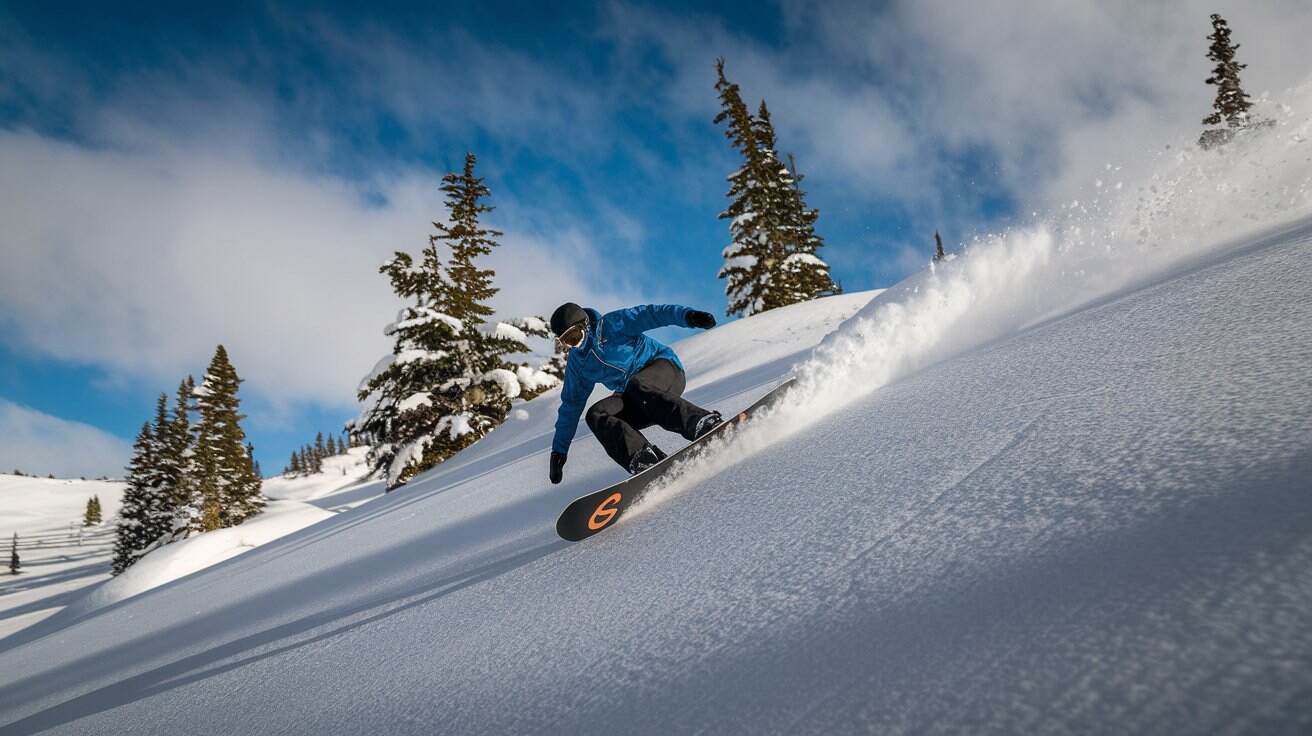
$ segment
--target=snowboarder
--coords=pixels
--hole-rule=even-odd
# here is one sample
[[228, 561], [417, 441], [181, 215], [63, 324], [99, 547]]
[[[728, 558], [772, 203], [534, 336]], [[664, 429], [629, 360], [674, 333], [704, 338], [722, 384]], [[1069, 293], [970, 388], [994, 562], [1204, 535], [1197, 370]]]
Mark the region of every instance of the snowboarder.
[[666, 325], [708, 329], [716, 325], [713, 314], [676, 305], [642, 305], [605, 313], [570, 302], [555, 309], [549, 325], [559, 341], [569, 349], [550, 462], [549, 478], [553, 484], [561, 482], [568, 451], [584, 406], [596, 382], [616, 392], [590, 406], [585, 421], [611, 458], [633, 475], [661, 461], [666, 455], [643, 436], [639, 430], [656, 425], [692, 441], [723, 422], [720, 413], [699, 407], [682, 397], [686, 379], [682, 364], [672, 349], [643, 333]]

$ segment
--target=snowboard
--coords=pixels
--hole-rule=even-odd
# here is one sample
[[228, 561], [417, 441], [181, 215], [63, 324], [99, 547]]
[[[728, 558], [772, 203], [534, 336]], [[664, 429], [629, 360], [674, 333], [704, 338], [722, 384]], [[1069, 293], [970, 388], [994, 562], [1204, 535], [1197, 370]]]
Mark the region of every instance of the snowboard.
[[699, 438], [644, 471], [607, 487], [578, 498], [571, 502], [559, 516], [556, 525], [557, 535], [568, 541], [580, 541], [609, 527], [619, 520], [625, 511], [644, 494], [654, 481], [671, 469], [701, 455], [710, 440], [749, 420], [753, 414], [776, 403], [796, 381], [790, 377], [745, 409], [732, 416]]

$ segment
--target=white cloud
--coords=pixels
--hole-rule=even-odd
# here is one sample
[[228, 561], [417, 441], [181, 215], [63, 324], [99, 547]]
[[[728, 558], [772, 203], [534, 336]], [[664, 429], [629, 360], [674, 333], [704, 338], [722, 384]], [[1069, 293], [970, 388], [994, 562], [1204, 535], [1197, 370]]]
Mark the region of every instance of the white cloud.
[[57, 477], [102, 476], [121, 477], [131, 452], [129, 442], [86, 424], [66, 420], [31, 409], [0, 398], [0, 472], [7, 473], [17, 469], [29, 474], [53, 474]]
[[[988, 225], [981, 197], [1005, 195], [1023, 211], [1044, 210], [1087, 191], [1107, 162], [1128, 170], [1146, 163], [1166, 142], [1195, 141], [1215, 91], [1202, 83], [1211, 70], [1205, 55], [1212, 11], [1230, 20], [1249, 93], [1278, 92], [1301, 82], [1312, 70], [1305, 29], [1312, 26], [1312, 4], [1299, 0], [1265, 2], [1172, 0], [1165, 2], [1059, 0], [1055, 2], [920, 0], [888, 3], [782, 2], [783, 30], [779, 43], [765, 44], [739, 31], [733, 17], [723, 21], [621, 4], [612, 5], [607, 32], [627, 55], [630, 74], [654, 51], [672, 68], [656, 94], [670, 114], [707, 122], [717, 109], [712, 89], [714, 57], [726, 56], [729, 75], [752, 105], [761, 97], [770, 103], [782, 150], [796, 152], [810, 188], [832, 200], [893, 202], [911, 216], [913, 247], [919, 249], [935, 226], [958, 239]], [[987, 169], [963, 174], [958, 168], [963, 157], [995, 164]]]
[[[7, 226], [0, 240], [0, 322], [21, 346], [56, 358], [97, 364], [114, 373], [156, 380], [166, 390], [187, 373], [202, 370], [217, 343], [224, 343], [249, 390], [275, 403], [309, 401], [341, 406], [350, 403], [359, 378], [389, 345], [380, 330], [401, 305], [376, 267], [396, 249], [418, 252], [443, 209], [437, 176], [414, 172], [374, 182], [370, 188], [384, 203], [374, 204], [359, 187], [335, 178], [271, 169], [247, 156], [159, 144], [134, 150], [92, 149], [26, 132], [0, 132], [0, 218]], [[592, 287], [588, 279], [598, 267], [586, 235], [571, 231], [565, 241], [538, 229], [531, 233], [511, 231], [493, 260], [502, 292], [495, 304], [509, 314], [549, 309], [567, 293], [581, 300], [605, 301], [610, 289]]]
[[[906, 245], [891, 233], [872, 233], [868, 243], [832, 243], [835, 263], [867, 261], [865, 268], [904, 270], [927, 257], [934, 227], [951, 243], [963, 241], [982, 220], [982, 197], [1005, 192], [1026, 212], [1077, 196], [1108, 163], [1132, 168], [1165, 139], [1194, 136], [1210, 103], [1205, 52], [1210, 6], [1186, 0], [1163, 3], [944, 2], [878, 4], [785, 3], [784, 41], [770, 46], [736, 31], [734, 23], [612, 3], [600, 35], [618, 50], [607, 66], [571, 70], [451, 32], [430, 49], [376, 25], [347, 30], [320, 16], [279, 17], [293, 40], [329, 50], [357, 104], [339, 110], [309, 68], [281, 68], [271, 49], [244, 49], [257, 70], [277, 68], [310, 122], [388, 110], [414, 136], [435, 128], [464, 135], [476, 131], [559, 161], [586, 182], [586, 167], [621, 149], [650, 181], [713, 212], [720, 204], [733, 153], [710, 125], [716, 111], [713, 60], [722, 54], [749, 101], [769, 100], [783, 150], [796, 152], [809, 189], [851, 209], [911, 213]], [[399, 306], [376, 268], [394, 249], [418, 251], [443, 208], [434, 171], [387, 169], [362, 185], [314, 169], [340, 151], [330, 131], [311, 125], [289, 138], [273, 91], [236, 81], [234, 59], [175, 60], [176, 67], [133, 77], [97, 97], [83, 75], [14, 30], [0, 30], [0, 46], [37, 105], [71, 107], [79, 144], [23, 130], [0, 131], [0, 326], [24, 349], [103, 366], [114, 376], [145, 377], [168, 391], [183, 374], [200, 370], [218, 341], [226, 344], [249, 390], [273, 402], [347, 404], [360, 375], [388, 345], [379, 330]], [[564, 195], [543, 178], [514, 192], [494, 191], [492, 224], [507, 232], [490, 262], [498, 274], [498, 307], [506, 314], [545, 313], [565, 298], [604, 308], [640, 298], [641, 276], [606, 273], [607, 259], [646, 240], [643, 224], [613, 192], [591, 191], [591, 224], [561, 213]], [[1312, 4], [1291, 0], [1256, 5], [1228, 0], [1213, 5], [1232, 22], [1250, 92], [1281, 90], [1310, 71], [1302, 30], [1312, 25]], [[658, 118], [678, 154], [673, 160], [642, 140], [624, 140], [613, 113], [638, 102]], [[998, 170], [963, 173], [957, 168], [966, 149], [989, 153]], [[480, 161], [483, 173], [514, 165], [510, 155]]]

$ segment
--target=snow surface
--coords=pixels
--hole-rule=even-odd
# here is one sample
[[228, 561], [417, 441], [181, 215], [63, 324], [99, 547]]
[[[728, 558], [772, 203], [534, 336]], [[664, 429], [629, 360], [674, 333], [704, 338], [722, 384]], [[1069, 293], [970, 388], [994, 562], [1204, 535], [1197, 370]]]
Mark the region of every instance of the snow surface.
[[[115, 533], [113, 515], [119, 511], [124, 484], [116, 482], [52, 480], [0, 475], [0, 518], [19, 524], [8, 532], [19, 531], [23, 573], [16, 577], [0, 576], [0, 640], [54, 614], [66, 621], [212, 565], [331, 516], [331, 512], [353, 508], [384, 493], [384, 483], [365, 478], [369, 471], [365, 458], [367, 448], [351, 448], [347, 453], [324, 459], [321, 473], [295, 477], [280, 476], [264, 480], [263, 492], [273, 500], [262, 514], [238, 527], [194, 536], [153, 551], [120, 576], [110, 578]], [[86, 529], [79, 525], [87, 497], [99, 494], [106, 523]], [[71, 517], [80, 521], [76, 525], [60, 524]]]
[[[40, 478], [0, 474], [0, 571], [0, 639], [54, 614], [88, 587], [109, 578], [115, 529], [110, 522], [86, 528], [82, 522], [87, 500], [93, 496], [100, 497], [103, 519], [107, 522], [118, 512], [124, 487], [122, 482], [88, 481]], [[18, 576], [8, 575], [9, 552], [14, 532], [18, 533], [22, 568]]]
[[840, 296], [741, 320], [680, 343], [692, 401], [732, 412], [792, 370], [802, 383], [788, 401], [663, 487], [615, 528], [578, 545], [559, 541], [551, 526], [569, 499], [622, 476], [585, 430], [574, 443], [562, 485], [545, 482], [556, 391], [520, 406], [527, 413], [396, 493], [75, 621], [49, 620], [0, 645], [0, 724], [7, 733], [680, 733], [985, 732], [1308, 733], [1312, 724], [1312, 405], [1312, 167], [1308, 167], [1312, 89], [1298, 91], [1275, 129], [1212, 155], [1185, 151], [1164, 158], [1151, 183], [1115, 189], [1033, 226], [977, 242], [958, 258], [877, 295]]
[[520, 343], [528, 343], [528, 335], [521, 329], [505, 322], [498, 322], [494, 328], [493, 335], [498, 338], [513, 340]]
[[238, 526], [205, 532], [153, 550], [124, 572], [92, 590], [69, 605], [61, 615], [67, 618], [79, 618], [94, 610], [139, 594], [241, 554], [283, 536], [333, 516], [333, 513], [305, 503], [285, 500], [270, 500], [261, 513]]

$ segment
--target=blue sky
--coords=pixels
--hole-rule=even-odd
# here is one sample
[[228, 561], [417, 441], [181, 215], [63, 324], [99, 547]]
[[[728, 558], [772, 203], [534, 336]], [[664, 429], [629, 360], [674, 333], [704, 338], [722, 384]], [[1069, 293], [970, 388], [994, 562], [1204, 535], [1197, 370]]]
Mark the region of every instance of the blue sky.
[[[1036, 216], [1079, 194], [1105, 162], [1128, 166], [1164, 141], [1192, 137], [1210, 102], [1205, 54], [1208, 9], [1183, 0], [1158, 6], [1058, 4], [1038, 10], [1009, 2], [961, 3], [385, 3], [359, 9], [261, 3], [180, 9], [146, 4], [0, 4], [0, 214], [8, 224], [0, 244], [0, 425], [10, 437], [0, 461], [36, 473], [116, 475], [158, 392], [172, 393], [182, 375], [202, 373], [216, 343], [226, 345], [245, 384], [246, 427], [266, 472], [281, 468], [292, 448], [354, 416], [354, 384], [390, 346], [380, 332], [400, 306], [375, 268], [394, 249], [418, 251], [443, 211], [436, 182], [473, 150], [493, 192], [491, 223], [507, 233], [491, 265], [497, 268], [501, 314], [547, 313], [564, 299], [609, 307], [644, 301], [676, 301], [724, 312], [723, 283], [714, 278], [726, 240], [724, 176], [738, 166], [715, 116], [714, 59], [721, 55], [748, 99], [769, 101], [783, 151], [795, 153], [834, 275], [848, 291], [888, 285], [925, 264], [937, 227], [950, 245]], [[1292, 84], [1309, 71], [1294, 19], [1309, 15], [1301, 3], [1221, 4], [1248, 56], [1253, 91]], [[93, 454], [79, 437], [104, 434]]]

